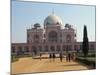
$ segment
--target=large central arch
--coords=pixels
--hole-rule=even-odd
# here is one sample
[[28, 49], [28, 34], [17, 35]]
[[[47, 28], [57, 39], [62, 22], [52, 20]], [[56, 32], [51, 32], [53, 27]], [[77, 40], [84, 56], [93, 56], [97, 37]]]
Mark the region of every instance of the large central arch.
[[51, 31], [50, 33], [49, 31], [48, 37], [48, 41], [51, 42], [57, 42], [57, 38], [58, 40], [57, 36], [57, 32], [55, 31]]

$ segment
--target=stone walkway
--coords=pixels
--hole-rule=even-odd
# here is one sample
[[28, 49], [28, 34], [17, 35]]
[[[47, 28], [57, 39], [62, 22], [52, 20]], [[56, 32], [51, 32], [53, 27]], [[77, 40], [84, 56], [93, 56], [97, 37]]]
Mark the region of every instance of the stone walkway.
[[12, 74], [25, 73], [32, 73], [41, 72], [45, 72], [60, 71], [65, 71], [80, 70], [87, 70], [88, 69], [87, 66], [85, 66], [79, 63], [73, 61], [69, 62], [66, 62], [64, 57], [63, 62], [60, 62], [60, 59], [58, 58], [57, 57], [53, 63], [53, 60], [50, 61], [50, 59], [42, 59], [40, 62], [40, 59], [32, 59], [32, 57], [28, 57], [26, 58], [20, 58], [19, 61], [17, 61], [13, 63], [12, 64]]

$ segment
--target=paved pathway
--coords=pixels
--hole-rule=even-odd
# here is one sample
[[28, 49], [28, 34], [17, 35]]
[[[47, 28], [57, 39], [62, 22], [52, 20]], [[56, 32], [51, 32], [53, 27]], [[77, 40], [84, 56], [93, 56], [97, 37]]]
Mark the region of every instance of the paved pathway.
[[62, 63], [61, 61], [60, 63], [60, 59], [58, 58], [57, 57], [53, 63], [53, 61], [52, 59], [50, 63], [50, 59], [42, 59], [40, 62], [40, 59], [32, 59], [32, 57], [28, 57], [26, 58], [20, 58], [19, 61], [17, 61], [13, 63], [12, 64], [12, 74], [21, 73], [29, 73], [34, 72], [32, 73], [37, 72], [45, 72], [58, 71], [62, 71], [77, 70], [84, 70], [88, 69], [87, 66], [85, 66], [79, 63], [73, 61], [69, 62], [66, 62], [64, 58]]

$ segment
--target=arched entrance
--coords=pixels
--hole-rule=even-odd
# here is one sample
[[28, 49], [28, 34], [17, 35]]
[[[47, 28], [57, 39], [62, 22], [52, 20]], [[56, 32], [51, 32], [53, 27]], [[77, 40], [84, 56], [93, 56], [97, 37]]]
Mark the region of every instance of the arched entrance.
[[51, 31], [50, 33], [49, 31], [48, 37], [48, 41], [54, 43], [52, 42], [57, 42], [57, 32], [53, 31]]
[[50, 50], [53, 54], [55, 52], [55, 48], [56, 47], [52, 46], [51, 45]]
[[37, 47], [36, 46], [32, 46], [32, 54], [37, 55]]
[[35, 43], [39, 43], [39, 37], [40, 39], [39, 35], [35, 34], [34, 37], [34, 41]]
[[46, 46], [48, 45], [44, 46], [44, 51], [47, 52], [48, 50], [48, 46]]
[[56, 47], [56, 51], [59, 52], [61, 51], [60, 45], [57, 45]]
[[19, 46], [18, 48], [17, 55], [24, 55], [24, 50], [23, 52], [22, 46]]

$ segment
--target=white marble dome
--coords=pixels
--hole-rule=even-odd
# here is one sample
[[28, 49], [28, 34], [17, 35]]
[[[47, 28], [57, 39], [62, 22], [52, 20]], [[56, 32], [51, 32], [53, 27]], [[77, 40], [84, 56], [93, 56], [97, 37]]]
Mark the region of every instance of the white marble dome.
[[54, 14], [50, 14], [52, 15], [47, 16], [45, 20], [44, 19], [44, 24], [45, 26], [52, 25], [62, 25], [62, 21], [59, 17]]

